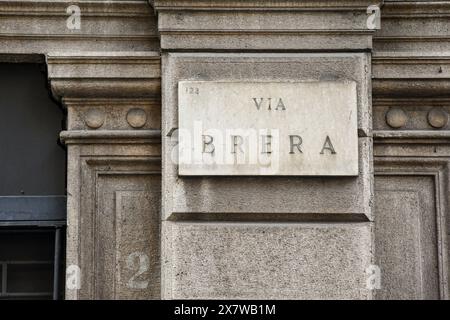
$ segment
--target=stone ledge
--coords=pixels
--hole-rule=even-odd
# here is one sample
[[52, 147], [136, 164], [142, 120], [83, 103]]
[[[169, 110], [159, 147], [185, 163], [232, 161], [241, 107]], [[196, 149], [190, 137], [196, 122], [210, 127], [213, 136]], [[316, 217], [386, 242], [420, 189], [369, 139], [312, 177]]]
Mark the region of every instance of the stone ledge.
[[62, 131], [60, 134], [60, 140], [66, 144], [124, 144], [122, 143], [131, 144], [160, 143], [161, 139], [161, 135], [160, 130], [104, 130], [95, 131], [83, 130], [72, 130], [70, 131]]
[[450, 40], [449, 33], [450, 23], [448, 18], [450, 15], [450, 3], [442, 1], [385, 1], [381, 14], [381, 29], [377, 31], [373, 38], [374, 44], [374, 51], [380, 55], [391, 56], [400, 53], [407, 54], [412, 57], [418, 55], [438, 56], [444, 53], [448, 56], [450, 52]]
[[377, 143], [385, 139], [389, 139], [402, 140], [398, 143], [408, 143], [408, 141], [411, 143], [418, 143], [417, 139], [418, 140], [427, 140], [426, 144], [427, 143], [441, 143], [444, 141], [449, 144], [450, 140], [450, 131], [446, 130], [446, 131], [420, 130], [401, 130], [397, 131], [391, 130], [376, 130], [373, 132], [374, 142]]
[[272, 10], [276, 9], [287, 10], [310, 10], [320, 8], [327, 10], [365, 9], [372, 4], [381, 4], [383, 0], [376, 1], [372, 0], [308, 0], [304, 1], [292, 0], [281, 0], [277, 1], [269, 0], [149, 0], [150, 3], [157, 11], [179, 9], [188, 10], [263, 10]]
[[401, 98], [408, 97], [448, 97], [450, 90], [450, 78], [436, 79], [425, 78], [420, 79], [410, 78], [412, 79], [376, 78], [372, 82], [372, 90], [373, 96], [377, 98], [386, 97], [397, 97]]
[[133, 16], [153, 16], [151, 9], [145, 0], [124, 1], [120, 0], [109, 1], [75, 0], [0, 0], [0, 12], [4, 15], [45, 15], [52, 16], [56, 15], [63, 16], [67, 16], [65, 11], [68, 6], [73, 5], [77, 5], [83, 8], [84, 14], [92, 16], [124, 16], [128, 17]]
[[172, 222], [162, 221], [162, 272], [163, 298], [168, 299], [370, 299], [372, 294], [366, 287], [366, 268], [372, 263], [372, 223], [275, 223], [206, 223]]
[[385, 1], [381, 14], [381, 28], [374, 36], [374, 47], [372, 75], [373, 81], [373, 93], [375, 97], [390, 97], [394, 98], [413, 97], [446, 97], [450, 88], [450, 39], [448, 32], [450, 25], [448, 18], [450, 14], [450, 3], [441, 1]]
[[297, 50], [367, 50], [372, 48], [371, 37], [374, 31], [367, 28], [367, 10], [370, 5], [380, 4], [380, 1], [359, 0], [325, 1], [227, 1], [220, 0], [212, 1], [178, 1], [156, 0], [152, 2], [158, 15], [158, 28], [161, 39], [161, 48], [177, 50]]
[[450, 16], [450, 3], [443, 1], [399, 1], [385, 0], [384, 3], [382, 15], [384, 17], [394, 18], [401, 17], [443, 17]]
[[[17, 54], [44, 54], [52, 50], [63, 50], [69, 52], [80, 50], [119, 51], [124, 51], [132, 49], [139, 51], [159, 50], [159, 41], [157, 33], [156, 18], [147, 1], [74, 1], [62, 0], [56, 1], [44, 0], [0, 0], [0, 15], [2, 19], [2, 27], [0, 31], [0, 53]], [[69, 29], [66, 22], [70, 15], [65, 10], [71, 5], [78, 5], [81, 10], [81, 27], [78, 31]]]
[[81, 98], [85, 97], [106, 98], [148, 98], [160, 96], [160, 58], [157, 52], [142, 53], [120, 52], [107, 54], [90, 52], [86, 53], [79, 52], [70, 54], [53, 53], [47, 54], [48, 75], [51, 85], [53, 95], [58, 99], [63, 98]]

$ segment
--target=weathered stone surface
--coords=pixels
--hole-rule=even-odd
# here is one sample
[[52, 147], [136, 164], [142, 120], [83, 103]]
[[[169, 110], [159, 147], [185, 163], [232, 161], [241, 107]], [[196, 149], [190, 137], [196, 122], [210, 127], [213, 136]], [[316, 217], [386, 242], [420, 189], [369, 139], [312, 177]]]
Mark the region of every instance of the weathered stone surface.
[[[95, 188], [96, 197], [95, 201], [99, 204], [93, 214], [93, 224], [90, 228], [84, 224], [83, 230], [91, 229], [95, 236], [91, 240], [86, 234], [80, 242], [85, 246], [83, 250], [85, 254], [90, 251], [91, 241], [94, 247], [92, 253], [96, 256], [92, 266], [95, 273], [95, 278], [92, 284], [94, 289], [94, 299], [153, 299], [160, 297], [160, 270], [159, 259], [160, 251], [159, 224], [160, 202], [160, 175], [151, 174], [149, 169], [138, 175], [123, 173], [111, 174], [98, 170], [98, 176]], [[82, 269], [89, 273], [88, 264]], [[89, 170], [83, 163], [83, 170]]]
[[378, 1], [364, 0], [348, 1], [344, 0], [336, 1], [272, 1], [268, 0], [226, 1], [222, 0], [210, 1], [180, 1], [156, 0], [151, 2], [158, 14], [158, 28], [161, 38], [161, 48], [171, 50], [183, 49], [200, 50], [337, 50], [371, 49], [372, 45], [371, 37], [374, 30], [367, 28], [367, 8]]
[[66, 299], [160, 299], [160, 209], [161, 189], [160, 105], [159, 101], [160, 75], [159, 56], [155, 53], [131, 53], [73, 52], [69, 53], [53, 53], [47, 55], [48, 71], [53, 94], [68, 108], [67, 131], [61, 132], [61, 140], [68, 145], [67, 196], [67, 251], [66, 264], [79, 267], [81, 271], [81, 287], [66, 287]]
[[[68, 0], [46, 1], [22, 0], [1, 0], [0, 5], [0, 12], [2, 16], [2, 26], [0, 30], [0, 43], [1, 53], [14, 54], [45, 54], [52, 51], [62, 51], [66, 52], [89, 51], [115, 52], [126, 51], [157, 51], [159, 47], [156, 18], [148, 2], [144, 0], [132, 1], [87, 1], [83, 0], [73, 1]], [[80, 21], [79, 29], [68, 28], [72, 23], [73, 11], [67, 9], [74, 5], [78, 6]]]
[[[86, 52], [74, 51], [69, 53], [65, 52], [52, 52], [45, 55], [48, 66], [48, 77], [51, 82], [53, 95], [57, 99], [66, 98], [96, 98], [117, 99], [132, 98], [136, 99], [149, 98], [158, 98], [160, 90], [160, 58], [158, 52], [111, 52], [107, 53], [90, 51]], [[102, 103], [108, 103], [104, 99]]]
[[104, 137], [102, 141], [82, 143], [83, 137], [75, 141], [68, 140], [68, 172], [67, 209], [68, 215], [66, 264], [79, 266], [81, 271], [81, 286], [77, 288], [66, 288], [66, 299], [155, 299], [160, 297], [160, 237], [159, 233], [160, 223], [160, 196], [161, 188], [159, 150], [151, 144], [143, 144], [137, 139], [132, 143], [113, 145]]
[[403, 98], [408, 97], [448, 97], [450, 70], [449, 66], [450, 42], [447, 36], [450, 29], [450, 22], [448, 18], [450, 11], [450, 3], [446, 1], [403, 1], [385, 0], [381, 14], [381, 29], [377, 31], [374, 37], [373, 67], [372, 71], [374, 96], [393, 97]]
[[163, 219], [167, 219], [174, 213], [189, 214], [196, 213], [291, 213], [357, 215], [371, 218], [372, 185], [371, 180], [371, 137], [362, 137], [358, 139], [359, 177], [331, 178], [310, 178], [278, 177], [274, 178], [254, 177], [204, 177], [180, 178], [178, 174], [176, 149], [177, 139], [171, 135], [178, 126], [178, 81], [183, 80], [209, 81], [213, 80], [230, 81], [252, 81], [259, 80], [280, 82], [309, 80], [322, 81], [355, 81], [357, 85], [358, 127], [360, 136], [370, 132], [370, 106], [365, 66], [368, 62], [366, 54], [211, 54], [171, 53], [163, 56], [163, 69], [166, 80], [163, 84], [164, 105], [162, 111], [162, 132], [164, 148]]
[[[86, 130], [90, 129], [113, 130], [141, 130], [160, 129], [161, 124], [160, 107], [160, 103], [159, 99], [122, 99], [118, 100], [94, 98], [92, 99], [73, 99], [67, 98], [64, 100], [68, 110], [67, 119], [67, 125], [69, 130]], [[104, 115], [104, 120], [101, 126], [97, 128], [90, 128], [86, 122], [86, 118], [92, 110], [101, 110]], [[134, 126], [130, 125], [130, 112], [134, 112], [138, 110], [139, 114], [137, 118], [133, 120]]]
[[[396, 176], [387, 176], [380, 172], [376, 179], [376, 193], [375, 212], [376, 216], [375, 231], [375, 241], [376, 263], [381, 268], [381, 288], [375, 292], [378, 299], [435, 299], [444, 298], [446, 290], [443, 285], [446, 281], [445, 270], [438, 257], [444, 254], [442, 228], [442, 216], [436, 210], [434, 200], [436, 196], [434, 188], [435, 181], [432, 174], [420, 177]], [[397, 172], [401, 173], [400, 167]]]
[[[417, 99], [411, 98], [400, 98], [396, 99], [374, 99], [373, 112], [373, 122], [374, 130], [392, 130], [423, 131], [428, 130], [441, 131], [449, 129], [449, 124], [447, 118], [450, 111], [449, 102], [448, 98], [439, 99], [427, 98], [421, 98]], [[398, 116], [397, 121], [400, 126], [391, 127], [390, 121], [394, 120], [392, 111], [396, 112]]]
[[[372, 157], [370, 79], [370, 59], [366, 53], [216, 53], [184, 53], [164, 52], [162, 58], [163, 79], [162, 86], [163, 105], [162, 116], [163, 155], [162, 288], [163, 298], [355, 298], [364, 299], [373, 297], [371, 291], [367, 289], [365, 269], [373, 262], [371, 222], [372, 217]], [[176, 146], [178, 142], [176, 134], [179, 122], [178, 107], [182, 101], [178, 95], [178, 81], [274, 82], [327, 81], [356, 83], [359, 177], [190, 177], [178, 175]], [[184, 34], [190, 44], [171, 38], [173, 29], [164, 30], [161, 23], [162, 47], [168, 50], [183, 47], [189, 49], [221, 49], [226, 44], [228, 48], [245, 51], [249, 49], [272, 49], [276, 46], [302, 48], [298, 41], [289, 42], [276, 32], [271, 33], [263, 46], [254, 45], [258, 37], [243, 45], [241, 29], [232, 35], [202, 33], [194, 31]], [[310, 39], [299, 37], [303, 45], [313, 48], [324, 47], [315, 33]], [[328, 223], [318, 225], [300, 223], [309, 219]], [[332, 222], [337, 220], [365, 222], [339, 225]], [[337, 38], [331, 38], [327, 44], [337, 48], [334, 42]], [[280, 224], [285, 216], [292, 223]], [[317, 47], [310, 44], [318, 40]], [[260, 219], [266, 223], [259, 224]]]
[[[389, 56], [395, 59], [395, 56], [419, 56], [431, 58], [435, 56], [448, 56], [450, 49], [450, 43], [447, 37], [450, 27], [450, 21], [446, 18], [450, 10], [450, 3], [447, 1], [407, 1], [385, 0], [382, 9], [381, 16], [382, 28], [378, 30], [374, 36], [374, 49], [377, 54], [384, 56]], [[399, 72], [402, 73], [408, 73], [407, 69]]]
[[163, 259], [164, 293], [165, 298], [188, 299], [339, 299], [369, 299], [372, 293], [366, 287], [367, 275], [364, 270], [371, 264], [371, 228], [369, 223], [345, 224], [308, 224], [208, 223], [184, 223], [164, 222], [163, 226], [166, 237], [162, 240], [166, 248]]
[[[80, 290], [67, 288], [66, 299], [121, 298], [159, 298], [159, 206], [163, 211], [162, 286], [163, 298], [436, 298], [449, 299], [448, 263], [449, 205], [448, 196], [450, 137], [448, 121], [450, 80], [449, 3], [445, 1], [293, 0], [160, 0], [148, 1], [69, 1], [0, 0], [0, 61], [46, 61], [53, 94], [68, 109], [67, 130], [60, 134], [68, 149], [67, 190], [67, 265], [80, 265], [82, 282]], [[301, 81], [352, 81], [356, 83], [359, 177], [180, 177], [172, 154], [178, 125], [178, 104], [177, 85], [179, 81], [259, 81], [278, 82]], [[375, 294], [366, 289], [365, 267], [376, 262], [381, 268], [381, 289]], [[381, 30], [377, 31], [372, 45], [373, 30], [368, 29], [369, 5], [383, 2]], [[81, 30], [67, 28], [67, 6], [77, 4], [81, 10]], [[391, 127], [386, 118], [389, 108], [400, 108], [408, 118], [392, 116]], [[159, 178], [161, 149], [160, 136], [161, 119], [163, 136], [163, 177]], [[377, 173], [375, 215], [373, 211], [373, 170]], [[145, 273], [135, 275], [140, 264], [146, 267]], [[163, 54], [162, 74], [159, 59], [161, 47]], [[375, 98], [372, 121], [372, 87]], [[161, 116], [159, 103], [161, 94], [163, 105]], [[372, 157], [372, 136], [375, 142]]]
[[355, 82], [228, 82], [202, 81], [180, 81], [178, 85], [178, 101], [179, 175], [227, 175], [350, 176], [358, 175], [358, 148], [356, 86]]

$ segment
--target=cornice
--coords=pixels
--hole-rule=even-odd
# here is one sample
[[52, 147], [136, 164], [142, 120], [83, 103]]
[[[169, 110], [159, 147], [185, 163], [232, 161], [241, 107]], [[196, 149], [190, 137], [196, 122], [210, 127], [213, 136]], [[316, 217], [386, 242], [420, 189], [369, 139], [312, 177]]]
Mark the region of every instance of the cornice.
[[403, 78], [412, 78], [416, 79], [425, 78], [433, 79], [442, 78], [450, 78], [450, 56], [447, 52], [438, 53], [431, 55], [427, 53], [422, 54], [413, 52], [374, 52], [372, 58], [372, 76], [374, 79], [379, 78]]
[[405, 97], [449, 97], [450, 81], [450, 37], [448, 33], [450, 26], [450, 1], [392, 1], [386, 0], [381, 13], [381, 28], [373, 37], [374, 48], [372, 62], [373, 93], [375, 97], [394, 97], [398, 99]]
[[135, 64], [146, 64], [151, 65], [155, 64], [159, 66], [160, 62], [160, 57], [158, 52], [89, 52], [75, 52], [71, 53], [67, 52], [52, 52], [47, 55], [47, 62], [54, 65], [59, 64], [101, 64], [105, 65], [118, 64], [126, 64], [130, 65]]
[[[96, 1], [92, 0], [86, 1], [80, 0], [76, 1], [60, 0], [0, 0], [0, 18], [1, 22], [0, 35], [0, 54], [44, 54], [56, 50], [72, 52], [82, 50], [105, 51], [155, 51], [159, 50], [159, 41], [155, 14], [147, 1], [143, 0], [129, 1]], [[70, 15], [66, 10], [71, 5], [76, 5], [80, 7], [81, 13], [81, 29], [71, 29], [66, 25]]]
[[440, 17], [446, 17], [450, 16], [450, 2], [446, 1], [393, 1], [385, 0], [382, 13], [382, 17], [391, 19], [394, 18], [417, 18]]
[[450, 57], [450, 38], [449, 34], [450, 26], [450, 1], [392, 1], [386, 0], [381, 12], [381, 29], [376, 32], [373, 38], [374, 54], [378, 56], [384, 55], [388, 57], [402, 53], [416, 59], [415, 57], [427, 55], [431, 57], [444, 54]]
[[95, 52], [61, 53], [54, 52], [47, 55], [46, 59], [48, 70], [48, 77], [50, 81], [53, 95], [58, 99], [64, 98], [68, 101], [73, 98], [120, 99], [137, 99], [156, 98], [160, 96], [160, 58], [158, 52], [123, 52], [113, 53]]
[[376, 78], [372, 80], [372, 93], [375, 98], [403, 98], [408, 97], [427, 98], [450, 97], [450, 78], [443, 78], [439, 79], [425, 78]]
[[367, 27], [368, 7], [372, 5], [381, 5], [382, 1], [366, 0], [338, 0], [330, 1], [320, 0], [312, 1], [282, 0], [278, 1], [258, 0], [155, 0], [151, 2], [158, 16], [158, 29], [161, 41], [160, 45], [163, 50], [304, 50], [367, 50], [372, 48], [371, 38], [375, 31]]
[[150, 17], [154, 15], [146, 0], [124, 1], [119, 0], [109, 1], [89, 1], [77, 0], [73, 1], [69, 0], [0, 0], [0, 16], [16, 15], [25, 16], [67, 16], [66, 8], [72, 5], [76, 5], [81, 8], [83, 15], [101, 17]]
[[204, 10], [208, 11], [215, 10], [233, 11], [236, 10], [261, 10], [265, 11], [274, 10], [326, 10], [340, 11], [345, 10], [366, 10], [368, 6], [372, 4], [381, 5], [383, 1], [365, 0], [308, 0], [304, 1], [292, 0], [281, 0], [277, 1], [271, 0], [149, 0], [150, 4], [154, 7], [156, 11], [173, 10]]

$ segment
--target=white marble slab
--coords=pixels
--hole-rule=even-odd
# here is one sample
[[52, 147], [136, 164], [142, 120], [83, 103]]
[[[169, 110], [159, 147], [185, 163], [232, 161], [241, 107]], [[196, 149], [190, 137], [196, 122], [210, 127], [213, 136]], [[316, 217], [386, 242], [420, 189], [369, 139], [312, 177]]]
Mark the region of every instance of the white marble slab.
[[358, 176], [357, 95], [355, 82], [229, 82], [207, 81], [180, 81], [178, 91], [178, 119], [179, 123], [178, 138], [178, 155], [179, 175], [282, 175], [305, 176]]

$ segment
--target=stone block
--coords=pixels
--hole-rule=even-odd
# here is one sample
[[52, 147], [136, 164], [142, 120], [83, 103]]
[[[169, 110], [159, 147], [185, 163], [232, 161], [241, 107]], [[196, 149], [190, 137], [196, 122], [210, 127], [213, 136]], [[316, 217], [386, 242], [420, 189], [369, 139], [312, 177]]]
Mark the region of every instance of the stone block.
[[225, 176], [247, 175], [294, 176], [358, 176], [358, 145], [356, 87], [356, 82], [246, 82], [182, 81], [178, 83], [179, 101], [178, 111], [179, 129], [179, 175], [204, 176], [208, 175]]
[[[162, 134], [163, 140], [163, 219], [170, 219], [171, 214], [217, 214], [262, 213], [266, 214], [279, 213], [346, 216], [356, 215], [361, 219], [371, 219], [372, 189], [372, 167], [371, 156], [372, 150], [370, 133], [371, 127], [371, 108], [368, 84], [368, 57], [365, 53], [339, 54], [242, 54], [197, 53], [169, 53], [162, 57], [163, 75], [167, 80], [163, 82]], [[178, 177], [177, 158], [177, 138], [175, 133], [178, 126], [178, 81], [212, 81], [259, 81], [356, 81], [357, 121], [359, 137], [358, 141], [359, 177], [270, 177]]]
[[316, 224], [300, 223], [285, 224], [241, 223], [227, 223], [163, 222], [163, 245], [171, 248], [163, 255], [163, 290], [164, 298], [186, 299], [367, 299], [371, 297], [371, 291], [366, 288], [367, 275], [364, 270], [371, 264], [371, 223]]

